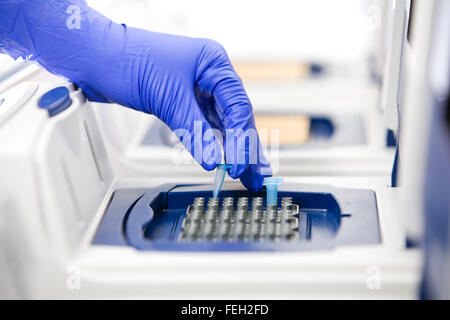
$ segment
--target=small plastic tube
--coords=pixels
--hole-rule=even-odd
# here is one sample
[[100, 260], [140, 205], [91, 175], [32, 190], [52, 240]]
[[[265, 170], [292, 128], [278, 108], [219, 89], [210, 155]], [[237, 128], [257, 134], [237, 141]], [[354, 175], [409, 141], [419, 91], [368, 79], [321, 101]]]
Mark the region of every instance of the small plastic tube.
[[268, 178], [264, 178], [263, 183], [266, 187], [266, 195], [267, 193], [266, 204], [268, 206], [277, 206], [277, 200], [278, 186], [282, 184], [283, 180], [282, 178], [272, 177], [266, 177]]
[[216, 168], [216, 173], [213, 186], [213, 198], [217, 198], [222, 187], [225, 176], [226, 173], [228, 168], [231, 168], [231, 165], [221, 164], [219, 164]]

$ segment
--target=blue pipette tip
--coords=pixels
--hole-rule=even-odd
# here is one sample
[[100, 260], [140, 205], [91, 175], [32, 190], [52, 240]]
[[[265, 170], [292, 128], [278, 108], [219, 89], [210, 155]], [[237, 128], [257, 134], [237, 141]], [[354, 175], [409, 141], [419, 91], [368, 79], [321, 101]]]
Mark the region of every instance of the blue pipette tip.
[[274, 177], [265, 177], [262, 184], [266, 186], [267, 196], [266, 202], [267, 206], [276, 206], [277, 204], [277, 198], [278, 186], [279, 186], [283, 183], [283, 179], [282, 178]]
[[228, 171], [226, 170], [232, 167], [231, 165], [223, 164], [219, 164], [216, 168], [216, 173], [213, 186], [213, 198], [217, 198], [218, 195], [222, 187], [225, 176], [225, 173]]

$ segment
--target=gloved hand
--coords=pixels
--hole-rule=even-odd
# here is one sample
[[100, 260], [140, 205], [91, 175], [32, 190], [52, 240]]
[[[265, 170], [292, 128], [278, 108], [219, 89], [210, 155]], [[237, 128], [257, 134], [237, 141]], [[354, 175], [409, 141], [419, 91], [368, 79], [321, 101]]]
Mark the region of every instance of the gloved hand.
[[77, 84], [91, 101], [113, 102], [157, 116], [176, 132], [189, 133], [190, 137], [183, 136], [183, 142], [197, 161], [207, 170], [213, 170], [220, 161], [221, 155], [215, 143], [202, 138], [201, 133], [211, 129], [218, 129], [224, 139], [225, 161], [232, 166], [228, 174], [233, 178], [239, 178], [248, 189], [256, 191], [262, 187], [263, 177], [271, 175], [270, 167], [263, 155], [259, 138], [256, 132], [251, 103], [238, 76], [234, 70], [223, 47], [212, 40], [192, 38], [151, 32], [115, 23], [89, 7], [83, 0], [2, 0], [0, 4], [0, 49], [15, 57], [35, 60], [50, 72], [64, 76]]

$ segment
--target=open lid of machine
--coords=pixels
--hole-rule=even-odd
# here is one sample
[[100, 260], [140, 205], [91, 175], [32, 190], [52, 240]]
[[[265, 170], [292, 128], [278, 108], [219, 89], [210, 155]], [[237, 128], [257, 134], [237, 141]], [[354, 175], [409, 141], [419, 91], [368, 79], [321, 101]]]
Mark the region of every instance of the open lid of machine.
[[403, 66], [407, 54], [408, 48], [407, 44], [411, 5], [410, 0], [393, 0], [391, 6], [387, 6], [386, 18], [386, 22], [389, 26], [386, 30], [386, 38], [387, 42], [386, 51], [386, 57], [380, 103], [382, 109], [384, 113], [384, 124], [389, 130], [397, 131], [399, 119], [399, 100], [401, 87]]

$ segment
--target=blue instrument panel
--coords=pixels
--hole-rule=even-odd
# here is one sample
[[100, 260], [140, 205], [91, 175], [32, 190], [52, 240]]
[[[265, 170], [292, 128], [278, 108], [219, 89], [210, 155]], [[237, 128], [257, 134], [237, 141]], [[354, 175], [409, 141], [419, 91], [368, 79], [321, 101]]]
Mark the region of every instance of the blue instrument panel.
[[[179, 241], [183, 220], [186, 216], [187, 209], [195, 197], [212, 197], [211, 185], [182, 185], [166, 184], [154, 188], [146, 189], [123, 189], [115, 191], [92, 242], [95, 245], [131, 246], [139, 250], [182, 251], [285, 251], [329, 249], [345, 245], [375, 244], [381, 242], [375, 193], [370, 190], [346, 189], [312, 185], [284, 184], [279, 191], [279, 200], [283, 197], [291, 197], [293, 203], [299, 205], [298, 218], [298, 237], [289, 241], [252, 241], [218, 242], [205, 241], [185, 242]], [[234, 197], [265, 197], [265, 189], [258, 193], [251, 193], [234, 183], [225, 184], [219, 198]]]

